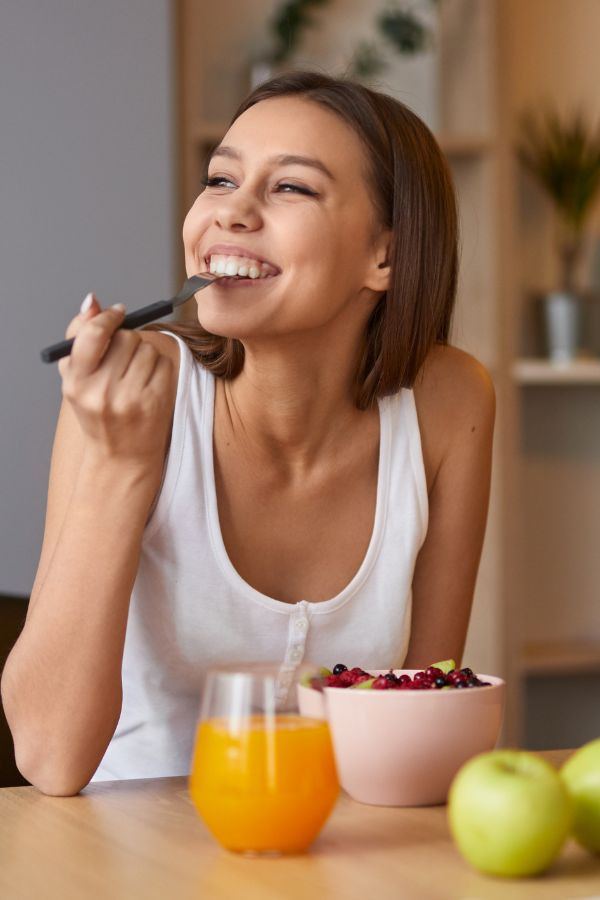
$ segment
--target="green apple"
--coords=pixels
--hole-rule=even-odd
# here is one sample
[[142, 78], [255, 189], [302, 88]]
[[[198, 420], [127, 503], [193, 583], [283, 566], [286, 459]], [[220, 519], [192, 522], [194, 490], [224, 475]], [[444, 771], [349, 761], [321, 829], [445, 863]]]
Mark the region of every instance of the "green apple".
[[600, 737], [579, 748], [562, 766], [560, 774], [571, 796], [574, 807], [574, 821], [573, 832], [576, 839], [581, 845], [592, 852], [600, 854]]
[[524, 751], [505, 749], [479, 754], [463, 765], [453, 780], [448, 797], [448, 818], [451, 833], [461, 853], [471, 865], [487, 874], [512, 877], [533, 876], [545, 870], [557, 856], [570, 830], [573, 815], [570, 797], [558, 772], [541, 756]]

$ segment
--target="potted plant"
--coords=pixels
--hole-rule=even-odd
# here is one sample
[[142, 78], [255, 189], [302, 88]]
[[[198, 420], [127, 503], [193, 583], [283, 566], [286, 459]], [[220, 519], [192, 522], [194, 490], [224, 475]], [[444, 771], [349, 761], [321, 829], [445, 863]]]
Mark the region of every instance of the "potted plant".
[[[410, 9], [388, 1], [387, 6], [379, 12], [374, 21], [373, 38], [359, 41], [345, 69], [345, 74], [356, 79], [367, 81], [388, 68], [389, 60], [386, 47], [395, 51], [399, 56], [413, 58], [433, 48], [434, 42], [431, 29], [419, 14], [415, 2]], [[285, 0], [276, 9], [269, 25], [271, 47], [252, 64], [250, 79], [253, 87], [270, 77], [278, 70], [285, 67], [294, 57], [308, 28], [320, 24], [314, 13], [319, 7], [326, 7], [331, 0]], [[423, 7], [435, 8], [440, 0], [420, 0]]]
[[253, 88], [269, 78], [290, 59], [300, 42], [305, 29], [314, 23], [312, 11], [316, 8], [326, 5], [330, 0], [286, 0], [275, 10], [269, 26], [271, 36], [271, 48], [252, 63], [250, 74], [250, 87]]
[[517, 154], [520, 161], [549, 197], [556, 211], [559, 226], [558, 249], [560, 261], [560, 275], [558, 289], [545, 296], [546, 328], [550, 360], [561, 364], [571, 362], [580, 349], [584, 303], [582, 293], [577, 284], [577, 269], [585, 244], [587, 222], [600, 188], [600, 129], [591, 127], [581, 112], [562, 118], [553, 110], [547, 110], [537, 115], [526, 113], [522, 118], [521, 133], [517, 148]]

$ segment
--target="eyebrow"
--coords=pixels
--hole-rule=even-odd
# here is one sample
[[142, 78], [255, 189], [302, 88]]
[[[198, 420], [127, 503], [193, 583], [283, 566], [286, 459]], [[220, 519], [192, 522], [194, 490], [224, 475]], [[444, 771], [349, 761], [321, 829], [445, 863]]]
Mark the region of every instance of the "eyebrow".
[[[316, 158], [293, 154], [281, 154], [276, 156], [271, 157], [268, 162], [278, 165], [301, 165], [311, 167], [321, 172], [334, 182], [335, 177], [325, 164]], [[220, 145], [215, 148], [210, 157], [211, 161], [215, 156], [221, 156], [237, 160], [241, 160], [241, 153], [232, 147], [224, 145]]]

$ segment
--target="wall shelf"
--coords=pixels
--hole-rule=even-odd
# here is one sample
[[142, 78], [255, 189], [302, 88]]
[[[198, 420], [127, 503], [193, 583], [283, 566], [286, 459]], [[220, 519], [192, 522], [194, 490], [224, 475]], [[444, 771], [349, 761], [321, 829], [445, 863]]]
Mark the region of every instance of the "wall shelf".
[[594, 384], [600, 385], [600, 359], [586, 359], [578, 360], [564, 366], [551, 363], [547, 360], [536, 358], [523, 358], [515, 361], [512, 366], [512, 375], [517, 384], [528, 385], [545, 385]]
[[456, 160], [465, 159], [472, 159], [483, 156], [490, 152], [493, 148], [493, 144], [492, 140], [485, 137], [469, 134], [457, 134], [453, 135], [447, 134], [437, 134], [436, 138], [443, 152], [449, 157]]
[[518, 667], [522, 676], [557, 674], [564, 673], [600, 672], [600, 641], [580, 640], [548, 641], [526, 643], [522, 648]]
[[208, 120], [202, 120], [197, 122], [193, 130], [193, 138], [196, 143], [203, 145], [210, 142], [216, 143], [221, 140], [228, 128], [229, 123], [224, 121]]

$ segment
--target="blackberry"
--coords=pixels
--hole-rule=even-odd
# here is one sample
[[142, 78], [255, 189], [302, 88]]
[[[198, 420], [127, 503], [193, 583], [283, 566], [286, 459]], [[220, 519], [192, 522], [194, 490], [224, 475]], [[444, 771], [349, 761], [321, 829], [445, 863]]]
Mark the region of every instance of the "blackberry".
[[333, 670], [332, 670], [334, 675], [338, 675], [342, 673], [343, 672], [347, 671], [347, 666], [343, 664], [339, 663], [334, 666]]

